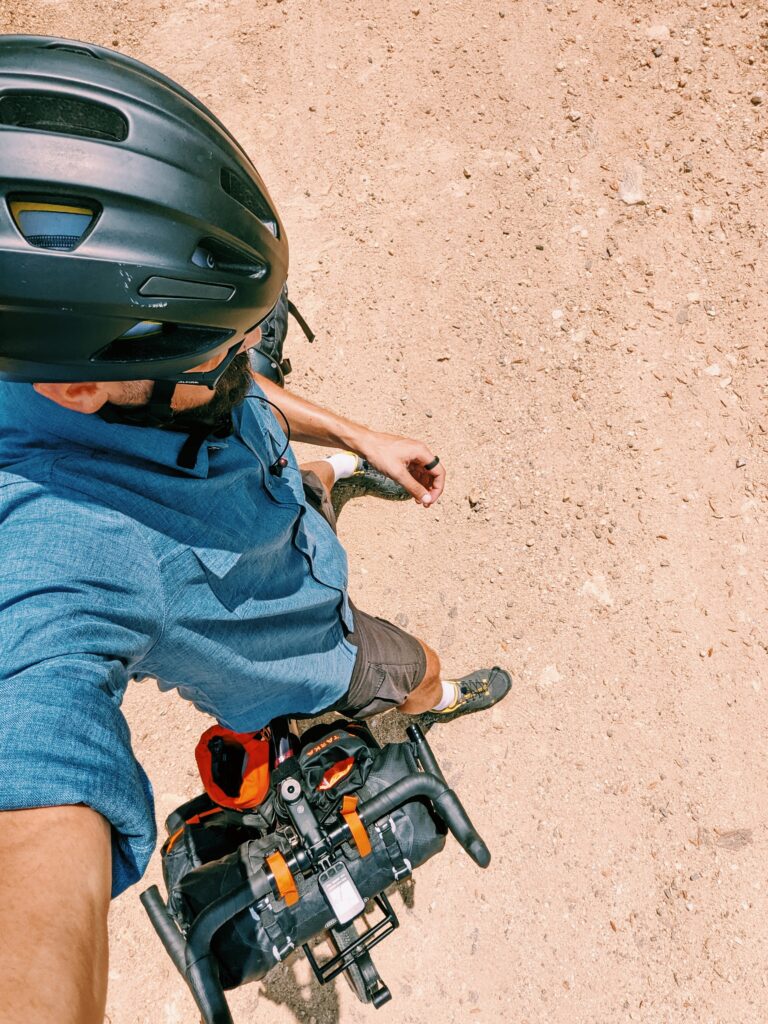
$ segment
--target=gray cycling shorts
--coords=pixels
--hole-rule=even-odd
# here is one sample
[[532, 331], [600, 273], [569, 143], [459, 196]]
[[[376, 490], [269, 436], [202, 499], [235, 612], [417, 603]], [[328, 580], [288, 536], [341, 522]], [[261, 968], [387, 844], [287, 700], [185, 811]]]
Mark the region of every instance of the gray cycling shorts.
[[352, 606], [355, 629], [347, 638], [358, 650], [348, 691], [344, 698], [334, 706], [334, 710], [355, 718], [366, 718], [400, 706], [424, 678], [426, 671], [426, 653], [419, 640], [387, 620], [369, 615]]
[[[354, 629], [347, 637], [348, 641], [358, 649], [349, 687], [345, 696], [328, 709], [356, 718], [366, 718], [400, 706], [424, 678], [426, 671], [426, 652], [418, 639], [387, 620], [369, 615], [352, 605]], [[336, 529], [335, 516], [326, 490], [314, 473], [302, 473], [307, 501]]]

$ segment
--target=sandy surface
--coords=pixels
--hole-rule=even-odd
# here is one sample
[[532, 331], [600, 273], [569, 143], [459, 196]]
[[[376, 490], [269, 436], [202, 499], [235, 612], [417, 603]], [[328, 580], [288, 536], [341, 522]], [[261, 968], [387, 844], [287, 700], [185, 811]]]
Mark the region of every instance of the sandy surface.
[[[395, 999], [381, 1011], [361, 1009], [345, 986], [319, 990], [300, 956], [232, 998], [237, 1020], [270, 1024], [501, 1020], [524, 1024], [611, 1024], [615, 1022], [749, 1024], [768, 1019], [766, 640], [768, 414], [766, 410], [766, 18], [757, 0], [726, 2], [359, 0], [183, 0], [125, 2], [17, 0], [0, 14], [3, 30], [62, 34], [116, 46], [161, 68], [211, 104], [252, 153], [284, 215], [292, 245], [292, 294], [320, 337], [311, 348], [294, 327], [290, 345], [296, 390], [358, 419], [430, 440], [449, 469], [449, 489], [437, 510], [359, 504], [345, 512], [341, 532], [350, 552], [353, 596], [364, 608], [395, 619], [438, 647], [451, 674], [499, 661], [514, 672], [516, 690], [500, 708], [432, 734], [449, 773], [493, 849], [494, 864], [484, 875], [453, 845], [418, 872], [410, 908], [395, 894], [403, 925], [375, 956]], [[135, 888], [115, 902], [112, 917], [110, 1024], [177, 1024], [196, 1020], [192, 1002], [145, 920]], [[181, 702], [138, 684], [126, 704], [137, 753], [155, 782], [159, 818], [197, 790], [191, 749], [205, 722]]]

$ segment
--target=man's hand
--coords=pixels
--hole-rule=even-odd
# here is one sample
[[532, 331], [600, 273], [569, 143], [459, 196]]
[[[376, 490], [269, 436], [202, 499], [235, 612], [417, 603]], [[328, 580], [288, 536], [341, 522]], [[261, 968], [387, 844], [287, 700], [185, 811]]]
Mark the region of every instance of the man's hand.
[[435, 455], [426, 444], [417, 440], [385, 433], [368, 431], [361, 440], [358, 450], [374, 467], [403, 486], [421, 506], [430, 507], [438, 500], [444, 488], [446, 473], [443, 465], [439, 463], [429, 470], [424, 468], [435, 460]]

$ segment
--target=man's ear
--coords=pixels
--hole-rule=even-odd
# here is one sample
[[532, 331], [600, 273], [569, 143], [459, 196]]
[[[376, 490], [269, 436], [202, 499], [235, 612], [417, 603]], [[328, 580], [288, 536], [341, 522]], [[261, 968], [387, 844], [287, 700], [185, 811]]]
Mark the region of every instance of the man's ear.
[[67, 409], [87, 414], [96, 413], [110, 398], [109, 385], [97, 382], [65, 382], [61, 383], [36, 383], [32, 386], [40, 394]]

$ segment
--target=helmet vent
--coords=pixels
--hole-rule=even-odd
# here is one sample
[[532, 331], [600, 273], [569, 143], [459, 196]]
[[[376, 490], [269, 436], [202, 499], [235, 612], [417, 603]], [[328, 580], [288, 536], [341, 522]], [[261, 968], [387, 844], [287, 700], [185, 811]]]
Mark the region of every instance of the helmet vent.
[[128, 137], [128, 122], [121, 113], [114, 109], [94, 102], [67, 95], [40, 93], [11, 93], [0, 97], [0, 124], [17, 127], [117, 142], [123, 142]]
[[195, 265], [206, 269], [246, 276], [260, 281], [268, 275], [268, 265], [255, 254], [251, 254], [222, 242], [217, 239], [209, 237], [201, 240], [191, 257], [191, 262]]
[[92, 362], [123, 363], [148, 363], [198, 355], [202, 358], [208, 353], [224, 344], [235, 332], [229, 330], [143, 321], [132, 326], [126, 332], [90, 357]]
[[29, 244], [35, 247], [57, 251], [73, 251], [86, 235], [96, 219], [96, 211], [92, 208], [73, 203], [54, 202], [43, 200], [12, 198], [9, 202], [10, 211], [15, 224], [22, 235]]
[[246, 181], [228, 168], [222, 168], [220, 174], [220, 182], [223, 189], [228, 194], [237, 202], [253, 214], [277, 237], [278, 233], [276, 220], [271, 209], [260, 191], [251, 183]]

